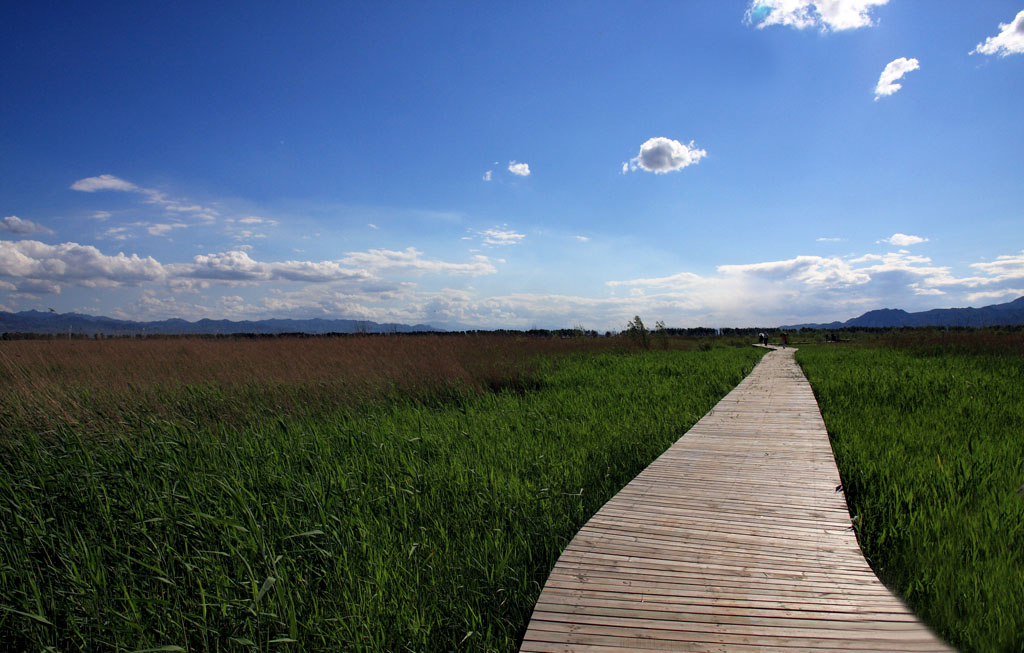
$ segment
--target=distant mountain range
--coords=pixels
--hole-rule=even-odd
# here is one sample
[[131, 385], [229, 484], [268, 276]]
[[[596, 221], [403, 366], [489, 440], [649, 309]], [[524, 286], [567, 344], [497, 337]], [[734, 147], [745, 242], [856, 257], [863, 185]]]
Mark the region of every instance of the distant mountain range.
[[838, 329], [846, 327], [922, 327], [926, 326], [975, 327], [1014, 325], [1024, 325], [1024, 296], [1010, 302], [975, 308], [963, 308], [935, 309], [913, 313], [898, 309], [882, 309], [870, 311], [858, 317], [842, 322], [791, 325], [779, 327], [783, 329], [811, 328], [822, 329]]
[[272, 319], [253, 321], [237, 321], [204, 319], [192, 322], [181, 319], [141, 322], [75, 313], [64, 314], [31, 310], [16, 313], [0, 312], [0, 332], [35, 333], [69, 333], [91, 335], [98, 334], [113, 335], [158, 334], [174, 335], [187, 334], [270, 334], [293, 333], [319, 334], [326, 333], [381, 333], [438, 331], [442, 330], [425, 324], [409, 325], [345, 319]]
[[[115, 335], [159, 334], [164, 335], [267, 334], [298, 333], [313, 334], [336, 333], [385, 333], [440, 332], [446, 330], [427, 324], [410, 325], [346, 319], [270, 319], [254, 321], [237, 321], [204, 319], [192, 322], [177, 318], [158, 321], [133, 321], [74, 313], [57, 313], [32, 310], [15, 313], [0, 312], [0, 332], [50, 334]], [[844, 322], [812, 323], [782, 326], [778, 328], [790, 330], [802, 328], [839, 329], [846, 327], [874, 327], [878, 328], [931, 326], [976, 327], [1011, 325], [1024, 325], [1024, 296], [1010, 302], [977, 308], [936, 309], [913, 313], [898, 309], [873, 310]]]

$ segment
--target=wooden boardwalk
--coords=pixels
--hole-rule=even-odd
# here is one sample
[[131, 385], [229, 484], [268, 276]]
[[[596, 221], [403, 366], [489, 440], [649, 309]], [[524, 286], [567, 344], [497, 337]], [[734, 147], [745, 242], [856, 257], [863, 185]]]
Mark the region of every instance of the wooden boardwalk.
[[674, 650], [678, 651], [823, 650], [950, 651], [874, 575], [858, 547], [825, 428], [809, 384], [794, 361], [792, 349], [769, 352], [753, 372], [685, 435], [595, 514], [561, 554], [540, 596], [521, 647], [523, 652]]

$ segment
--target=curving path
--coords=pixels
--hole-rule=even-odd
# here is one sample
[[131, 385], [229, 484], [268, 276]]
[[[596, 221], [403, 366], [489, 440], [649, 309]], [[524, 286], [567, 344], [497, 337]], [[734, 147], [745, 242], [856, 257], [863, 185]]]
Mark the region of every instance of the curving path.
[[679, 440], [596, 513], [574, 538], [555, 565], [535, 607], [521, 652], [671, 650], [675, 651], [824, 650], [949, 651], [875, 576], [858, 548], [826, 431], [811, 388], [794, 360], [792, 348], [768, 353], [754, 371]]

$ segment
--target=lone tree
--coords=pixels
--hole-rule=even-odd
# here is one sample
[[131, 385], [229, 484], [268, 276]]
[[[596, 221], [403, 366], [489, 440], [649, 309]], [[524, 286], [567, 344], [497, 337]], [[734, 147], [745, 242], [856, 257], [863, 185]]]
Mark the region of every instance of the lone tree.
[[650, 346], [649, 333], [639, 316], [635, 316], [633, 320], [629, 321], [626, 326], [626, 332], [629, 338], [633, 340], [644, 349], [649, 349]]

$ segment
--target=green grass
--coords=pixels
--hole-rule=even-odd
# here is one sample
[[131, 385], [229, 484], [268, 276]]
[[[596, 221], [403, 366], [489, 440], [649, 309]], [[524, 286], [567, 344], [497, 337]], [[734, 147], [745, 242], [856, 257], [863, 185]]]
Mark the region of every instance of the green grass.
[[797, 356], [814, 389], [827, 426], [862, 549], [881, 579], [896, 591], [942, 637], [964, 651], [1024, 651], [1024, 370], [1019, 337], [1000, 346], [997, 338], [985, 339], [967, 334], [951, 338], [937, 336], [925, 342], [905, 335], [887, 345], [883, 340], [870, 347], [824, 346], [802, 348]]
[[[0, 650], [181, 650], [297, 651], [318, 650], [514, 650], [547, 574], [563, 547], [590, 515], [697, 420], [748, 372], [761, 354], [752, 348], [713, 348], [709, 351], [575, 354], [534, 359], [528, 381], [459, 393], [381, 395], [371, 402], [330, 404], [325, 390], [317, 395], [317, 411], [279, 411], [274, 404], [275, 391], [295, 400], [287, 383], [222, 392], [216, 383], [160, 388], [160, 407], [130, 418], [106, 405], [90, 430], [89, 392], [75, 391], [72, 423], [53, 410], [49, 427], [7, 433], [0, 451]], [[11, 424], [40, 424], [44, 417], [19, 410]], [[224, 402], [247, 401], [244, 412]], [[222, 408], [231, 421], [216, 418]]]

